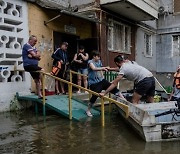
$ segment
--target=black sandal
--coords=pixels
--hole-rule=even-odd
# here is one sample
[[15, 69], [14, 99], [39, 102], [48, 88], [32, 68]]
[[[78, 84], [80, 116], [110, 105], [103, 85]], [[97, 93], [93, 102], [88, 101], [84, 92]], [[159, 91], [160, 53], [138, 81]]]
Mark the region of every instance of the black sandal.
[[[38, 97], [38, 99], [43, 99], [43, 97]], [[44, 99], [47, 100], [47, 98]]]

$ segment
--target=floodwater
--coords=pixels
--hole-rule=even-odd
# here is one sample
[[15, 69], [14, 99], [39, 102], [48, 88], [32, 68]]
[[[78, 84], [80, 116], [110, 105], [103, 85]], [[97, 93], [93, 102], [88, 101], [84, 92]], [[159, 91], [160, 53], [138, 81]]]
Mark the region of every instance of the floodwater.
[[88, 118], [84, 121], [79, 122], [71, 121], [52, 112], [49, 112], [45, 120], [41, 114], [41, 113], [37, 116], [33, 111], [28, 109], [28, 110], [17, 113], [4, 113], [0, 114], [0, 154], [8, 153], [21, 154], [27, 153], [38, 154], [58, 154], [62, 153], [73, 154], [111, 154], [115, 153], [122, 154], [180, 154], [180, 141], [170, 142], [162, 142], [146, 143], [121, 119], [117, 113], [113, 114], [112, 116], [106, 115], [106, 124], [105, 128], [102, 128], [100, 122], [100, 118]]

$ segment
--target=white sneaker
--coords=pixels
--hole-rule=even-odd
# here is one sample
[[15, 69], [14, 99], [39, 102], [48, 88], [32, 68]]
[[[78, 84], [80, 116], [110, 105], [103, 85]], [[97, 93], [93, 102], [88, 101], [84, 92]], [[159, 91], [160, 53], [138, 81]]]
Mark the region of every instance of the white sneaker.
[[79, 94], [82, 92], [78, 90], [76, 93]]
[[86, 111], [87, 116], [89, 117], [93, 117], [92, 113], [90, 111]]

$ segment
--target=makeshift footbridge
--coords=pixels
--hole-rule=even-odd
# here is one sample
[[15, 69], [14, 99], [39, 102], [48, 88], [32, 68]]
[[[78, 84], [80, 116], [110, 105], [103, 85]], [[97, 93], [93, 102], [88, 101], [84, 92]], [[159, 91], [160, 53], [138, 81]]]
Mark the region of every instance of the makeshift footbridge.
[[[87, 118], [87, 114], [86, 116], [85, 112], [87, 109], [87, 103], [83, 103], [82, 101], [75, 99], [73, 99], [72, 94], [72, 87], [75, 87], [88, 92], [90, 96], [91, 94], [98, 96], [99, 96], [99, 94], [95, 92], [72, 83], [72, 74], [78, 74], [83, 76], [83, 75], [73, 71], [70, 71], [70, 81], [64, 80], [60, 78], [51, 75], [51, 74], [43, 72], [39, 72], [42, 74], [42, 85], [43, 99], [37, 99], [39, 98], [35, 95], [19, 96], [17, 93], [17, 99], [20, 101], [30, 101], [35, 103], [35, 107], [37, 112], [38, 103], [42, 104], [43, 106], [43, 114], [45, 117], [46, 113], [46, 107], [47, 107], [61, 114], [66, 117], [69, 117], [70, 120], [75, 119], [73, 120], [78, 120], [78, 121], [82, 119]], [[68, 86], [68, 95], [59, 95], [45, 96], [45, 76], [51, 77], [51, 78], [67, 84]], [[109, 101], [110, 108], [111, 108], [111, 104], [114, 103], [119, 106], [123, 110], [126, 117], [130, 116], [129, 115], [129, 106], [115, 100], [111, 98], [104, 96], [105, 97], [101, 97], [101, 109], [99, 110], [94, 108], [91, 110], [93, 115], [95, 116], [99, 116], [101, 112], [101, 122], [103, 127], [105, 125], [104, 108], [104, 100]]]
[[[44, 107], [46, 107], [57, 112], [58, 113], [66, 117], [69, 117], [69, 114], [68, 95], [49, 95], [51, 96], [46, 96], [46, 102]], [[77, 100], [72, 98], [72, 119], [75, 120], [80, 121], [82, 119], [87, 118], [87, 114], [86, 116], [85, 112], [87, 109], [87, 104], [82, 102], [82, 101]], [[43, 103], [42, 99], [38, 99], [37, 95], [33, 95], [21, 96], [17, 95], [17, 99], [20, 100], [25, 101], [29, 101], [35, 104], [35, 109], [37, 114], [38, 112], [38, 104], [42, 104]], [[100, 116], [100, 111], [97, 109], [93, 108], [91, 111], [94, 117], [95, 116]], [[43, 113], [45, 111], [44, 109]]]

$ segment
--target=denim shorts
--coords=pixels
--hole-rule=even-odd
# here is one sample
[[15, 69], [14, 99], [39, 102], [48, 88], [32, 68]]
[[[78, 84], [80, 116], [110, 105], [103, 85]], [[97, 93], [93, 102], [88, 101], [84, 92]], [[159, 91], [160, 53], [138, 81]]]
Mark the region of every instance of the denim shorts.
[[85, 69], [81, 68], [79, 70], [78, 68], [78, 73], [86, 75], [88, 75], [88, 69], [86, 67]]

